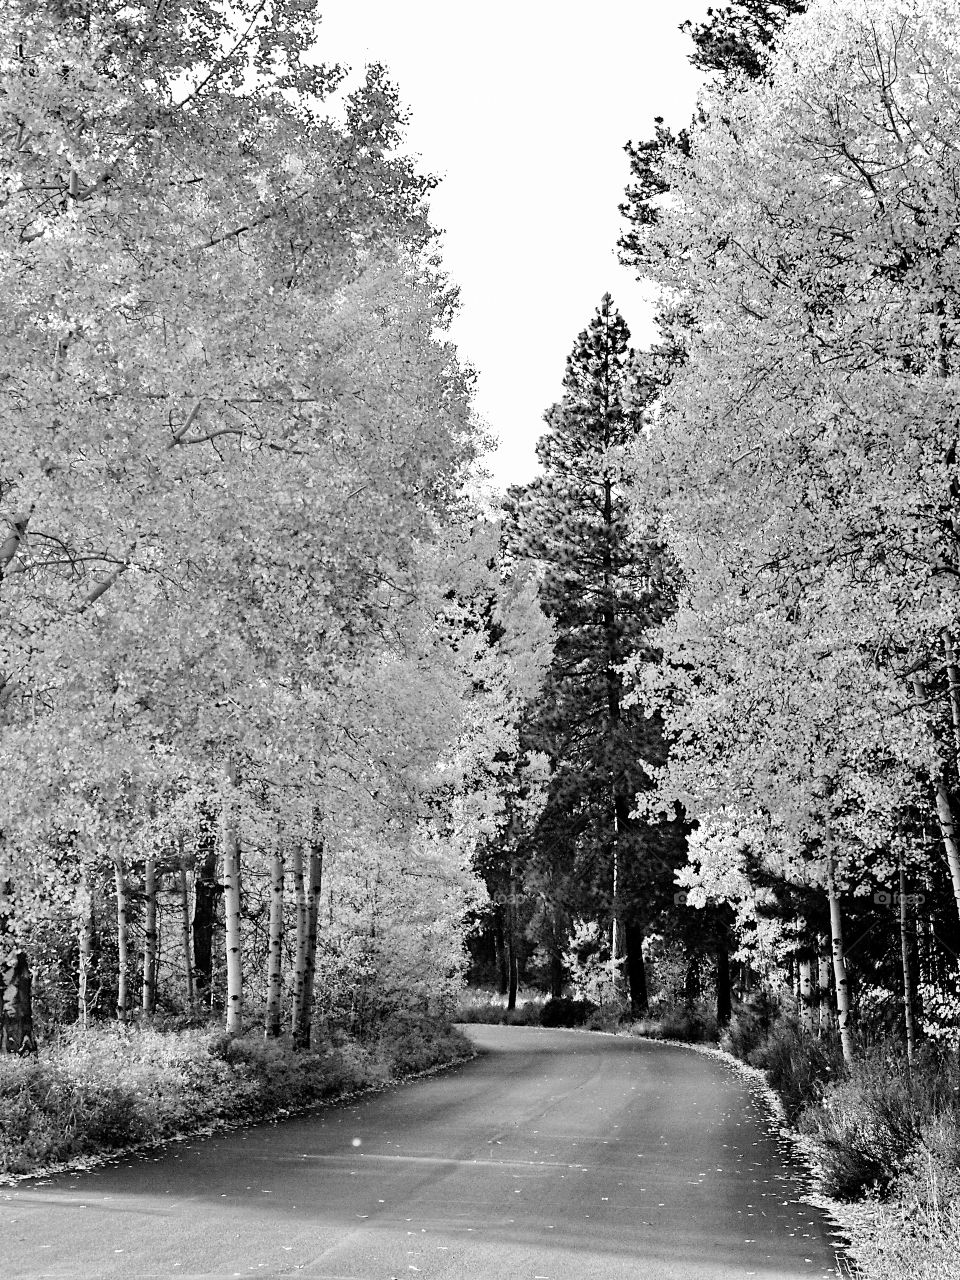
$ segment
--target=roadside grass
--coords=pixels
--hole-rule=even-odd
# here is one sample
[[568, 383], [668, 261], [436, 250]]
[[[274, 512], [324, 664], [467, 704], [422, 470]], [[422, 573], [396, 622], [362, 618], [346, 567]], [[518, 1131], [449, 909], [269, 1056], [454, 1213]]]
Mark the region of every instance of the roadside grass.
[[471, 1055], [474, 1050], [462, 1033], [446, 1025], [408, 1014], [385, 1023], [362, 1042], [336, 1027], [322, 1034], [314, 1051], [294, 1053], [287, 1038], [267, 1041], [257, 1031], [232, 1039], [211, 1028], [160, 1029], [144, 1024], [111, 1024], [66, 1031], [41, 1049], [39, 1059], [0, 1058], [0, 1175], [25, 1175], [73, 1160], [149, 1144], [216, 1125], [253, 1123], [373, 1087]]
[[721, 1039], [721, 1047], [747, 1064], [762, 1069], [812, 1159], [824, 1206], [841, 1225], [849, 1239], [850, 1276], [863, 1280], [960, 1280], [960, 1063], [956, 1050], [924, 1044], [909, 1068], [899, 1041], [887, 1038], [861, 1048], [855, 1068], [847, 1070], [835, 1035], [821, 1037], [801, 1031], [794, 1007], [763, 998], [739, 1009]]
[[475, 1024], [535, 1026], [540, 1025], [540, 1016], [547, 999], [541, 992], [518, 993], [515, 1010], [506, 1009], [506, 998], [491, 988], [468, 988], [462, 994], [453, 1016], [456, 1022]]

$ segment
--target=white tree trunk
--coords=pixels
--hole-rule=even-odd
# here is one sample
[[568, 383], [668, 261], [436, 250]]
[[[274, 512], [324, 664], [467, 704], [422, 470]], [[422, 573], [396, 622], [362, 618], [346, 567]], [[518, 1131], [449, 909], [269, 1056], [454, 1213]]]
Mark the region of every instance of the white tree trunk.
[[302, 848], [298, 841], [294, 841], [292, 870], [295, 902], [295, 927], [294, 974], [291, 1015], [291, 1032], [295, 1042], [301, 1031], [301, 1008], [306, 966], [307, 928], [307, 916], [303, 857]]
[[267, 1005], [265, 1023], [265, 1035], [271, 1038], [280, 1036], [281, 1030], [282, 960], [283, 909], [284, 889], [284, 864], [283, 855], [279, 847], [274, 850], [271, 867], [271, 883], [267, 983]]
[[[938, 822], [949, 868], [957, 911], [960, 918], [960, 852], [950, 796], [942, 773], [936, 784], [936, 807]], [[954, 687], [958, 669], [950, 659], [954, 656], [949, 634], [945, 632], [944, 639], [950, 695], [951, 712], [955, 727], [955, 740], [960, 742], [960, 728], [957, 721], [960, 716], [960, 695]], [[921, 681], [915, 677], [913, 684], [915, 695], [921, 704], [926, 698], [926, 691]], [[958, 748], [958, 768], [960, 768], [960, 748]]]
[[960, 848], [957, 841], [957, 834], [950, 797], [942, 777], [937, 783], [936, 798], [936, 806], [939, 825], [949, 868], [958, 915], [960, 917]]
[[849, 982], [844, 953], [841, 914], [836, 889], [832, 851], [827, 855], [827, 881], [831, 926], [833, 967], [836, 991], [837, 1022], [844, 1061], [849, 1065], [853, 1064], [855, 1057], [854, 1044], [850, 1018]]
[[226, 1033], [234, 1037], [242, 1032], [243, 1007], [240, 902], [241, 887], [238, 800], [236, 789], [237, 776], [233, 761], [227, 761], [226, 772], [228, 785], [225, 790], [222, 821], [223, 857], [223, 896], [224, 902], [227, 992]]
[[322, 885], [322, 842], [315, 839], [311, 844], [308, 855], [305, 891], [305, 915], [303, 969], [303, 979], [299, 995], [299, 1006], [293, 1038], [294, 1048], [308, 1049], [310, 1045], [314, 990], [320, 897]]
[[115, 860], [115, 884], [118, 938], [117, 944], [118, 960], [117, 1011], [118, 1021], [125, 1022], [127, 1017], [128, 1003], [129, 943], [129, 929], [128, 924], [129, 908], [126, 882], [122, 856], [118, 853]]
[[835, 1020], [830, 999], [830, 980], [831, 958], [829, 938], [825, 933], [818, 936], [818, 980], [819, 1002], [819, 1032], [822, 1037], [834, 1028]]
[[81, 889], [81, 915], [79, 931], [79, 958], [78, 991], [79, 1020], [84, 1031], [88, 1028], [91, 1008], [90, 983], [93, 966], [94, 919], [94, 899], [87, 875], [84, 871]]
[[196, 1013], [196, 993], [192, 949], [192, 918], [187, 869], [187, 861], [183, 853], [183, 845], [181, 839], [179, 866], [178, 871], [181, 914], [181, 941], [184, 969], [186, 1000], [188, 1011], [192, 1018]]

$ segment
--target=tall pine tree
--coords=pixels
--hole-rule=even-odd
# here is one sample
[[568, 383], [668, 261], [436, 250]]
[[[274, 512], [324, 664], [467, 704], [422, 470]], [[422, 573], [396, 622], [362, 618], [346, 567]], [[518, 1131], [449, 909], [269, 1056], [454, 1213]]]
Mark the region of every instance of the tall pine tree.
[[532, 840], [528, 874], [552, 895], [558, 912], [598, 918], [610, 927], [612, 961], [628, 979], [632, 1006], [639, 1011], [647, 1004], [641, 945], [681, 851], [679, 824], [652, 827], [632, 817], [638, 795], [649, 787], [649, 770], [664, 762], [665, 746], [659, 719], [624, 703], [623, 665], [630, 659], [658, 659], [646, 637], [672, 607], [666, 567], [658, 544], [635, 533], [639, 523], [629, 518], [626, 476], [628, 455], [642, 434], [643, 405], [627, 397], [631, 356], [628, 329], [608, 293], [568, 358], [562, 399], [546, 413], [547, 430], [536, 447], [544, 473], [527, 486], [512, 488], [507, 498], [508, 526], [517, 554], [537, 562], [541, 571], [540, 604], [556, 625], [555, 651], [544, 694], [526, 718], [528, 746], [546, 753], [553, 765], [549, 797]]

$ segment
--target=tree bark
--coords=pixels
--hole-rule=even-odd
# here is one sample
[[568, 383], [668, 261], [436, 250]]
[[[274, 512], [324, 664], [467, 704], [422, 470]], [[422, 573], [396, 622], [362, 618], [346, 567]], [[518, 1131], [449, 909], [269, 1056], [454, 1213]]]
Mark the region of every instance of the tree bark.
[[156, 1006], [156, 983], [158, 948], [157, 919], [157, 887], [156, 862], [154, 858], [148, 857], [145, 862], [144, 889], [144, 935], [142, 989], [141, 1008], [144, 1015], [148, 1017], [154, 1014]]
[[814, 1029], [814, 1003], [812, 973], [812, 963], [809, 954], [803, 953], [799, 958], [799, 1003], [800, 1024], [802, 1031], [808, 1034], [812, 1034]]
[[951, 800], [942, 776], [937, 783], [936, 796], [936, 806], [941, 835], [950, 872], [954, 896], [958, 913], [960, 917], [960, 848], [957, 841], [957, 834]]
[[644, 930], [636, 924], [628, 924], [625, 931], [626, 965], [631, 1012], [634, 1017], [644, 1017], [648, 1011], [649, 1005], [645, 965], [642, 948], [644, 937]]
[[833, 857], [832, 852], [827, 853], [827, 885], [830, 914], [833, 966], [836, 992], [837, 1021], [844, 1061], [848, 1066], [853, 1064], [855, 1057], [854, 1043], [850, 1019], [849, 982], [844, 953], [841, 912], [835, 884]]
[[217, 904], [221, 889], [216, 880], [217, 858], [216, 828], [213, 814], [205, 804], [198, 817], [197, 847], [194, 870], [193, 958], [197, 997], [209, 1006], [214, 1002], [213, 965], [214, 937], [217, 920]]
[[564, 972], [563, 957], [555, 928], [551, 934], [549, 945], [549, 971], [550, 993], [551, 997], [557, 999], [563, 996]]
[[181, 842], [178, 874], [181, 911], [181, 943], [184, 971], [187, 1009], [191, 1017], [196, 1016], [196, 992], [192, 952], [191, 919], [186, 860]]
[[960, 773], [960, 669], [958, 669], [956, 653], [954, 649], [952, 635], [948, 629], [944, 629], [941, 636], [944, 650], [946, 672], [948, 679], [948, 687], [954, 742], [955, 762]]
[[818, 936], [818, 982], [819, 1004], [819, 1035], [824, 1036], [834, 1027], [835, 1023], [830, 998], [830, 969], [831, 963], [829, 939], [825, 933]]
[[115, 893], [116, 897], [118, 974], [117, 983], [117, 1021], [126, 1022], [128, 1009], [129, 949], [129, 902], [122, 856], [117, 852], [114, 867]]
[[225, 790], [222, 820], [225, 947], [226, 953], [227, 1001], [225, 1029], [229, 1036], [241, 1035], [243, 1014], [241, 921], [240, 913], [241, 878], [238, 818], [237, 774], [234, 763], [229, 759], [226, 766], [227, 786]]
[[728, 1025], [732, 1016], [732, 998], [729, 955], [726, 938], [721, 938], [718, 942], [716, 948], [716, 1015], [718, 1027], [724, 1027]]
[[91, 1008], [90, 987], [94, 964], [94, 947], [95, 925], [94, 897], [87, 870], [83, 867], [81, 871], [80, 898], [81, 911], [78, 932], [78, 1019], [83, 1030], [88, 1030]]
[[[939, 826], [949, 868], [957, 911], [960, 918], [960, 848], [958, 844], [952, 804], [943, 773], [936, 782], [936, 808]], [[948, 632], [944, 632], [944, 647], [947, 658], [947, 669], [952, 721], [954, 728], [957, 767], [960, 768], [960, 699], [960, 692], [957, 688], [958, 673]], [[922, 703], [926, 700], [926, 690], [918, 677], [913, 679], [913, 688], [918, 701]]]
[[904, 1023], [907, 1058], [908, 1064], [912, 1064], [915, 1056], [917, 1039], [917, 1028], [914, 999], [915, 984], [912, 959], [912, 942], [913, 930], [904, 864], [901, 858], [899, 869], [899, 916], [903, 986]]
[[511, 869], [509, 885], [509, 894], [505, 912], [506, 921], [504, 942], [507, 964], [508, 987], [507, 992], [507, 1011], [515, 1010], [518, 992], [519, 970], [517, 950], [516, 925], [516, 886]]
[[509, 981], [508, 969], [504, 936], [504, 911], [503, 904], [498, 903], [495, 907], [493, 914], [494, 946], [498, 985], [498, 994], [502, 997], [506, 997], [508, 993]]
[[317, 945], [319, 908], [322, 885], [322, 869], [323, 847], [322, 840], [316, 839], [311, 843], [308, 855], [306, 884], [304, 888], [304, 935], [303, 978], [299, 995], [296, 1022], [293, 1033], [293, 1047], [298, 1050], [310, 1049]]
[[281, 1034], [282, 962], [283, 911], [284, 889], [284, 861], [279, 844], [274, 850], [271, 865], [271, 885], [268, 956], [267, 987], [268, 992], [265, 1025], [265, 1037], [276, 1038]]
[[307, 929], [307, 917], [303, 854], [299, 842], [295, 841], [293, 848], [293, 865], [292, 869], [295, 901], [295, 926], [294, 975], [291, 1014], [291, 1033], [295, 1043], [300, 1032], [300, 1015], [306, 967]]

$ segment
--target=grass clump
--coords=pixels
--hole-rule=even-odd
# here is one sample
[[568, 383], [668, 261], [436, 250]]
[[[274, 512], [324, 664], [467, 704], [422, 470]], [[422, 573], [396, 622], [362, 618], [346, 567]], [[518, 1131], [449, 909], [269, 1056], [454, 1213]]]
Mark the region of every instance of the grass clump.
[[77, 1158], [155, 1142], [217, 1123], [250, 1123], [368, 1087], [385, 1084], [404, 1075], [455, 1060], [472, 1051], [466, 1038], [450, 1027], [409, 1015], [387, 1021], [363, 1043], [336, 1028], [325, 1032], [312, 1052], [294, 1053], [287, 1039], [265, 1041], [256, 1031], [235, 1039], [203, 1027], [160, 1031], [149, 1027], [109, 1025], [70, 1031], [42, 1049], [38, 1059], [0, 1057], [0, 1174], [24, 1174]]

